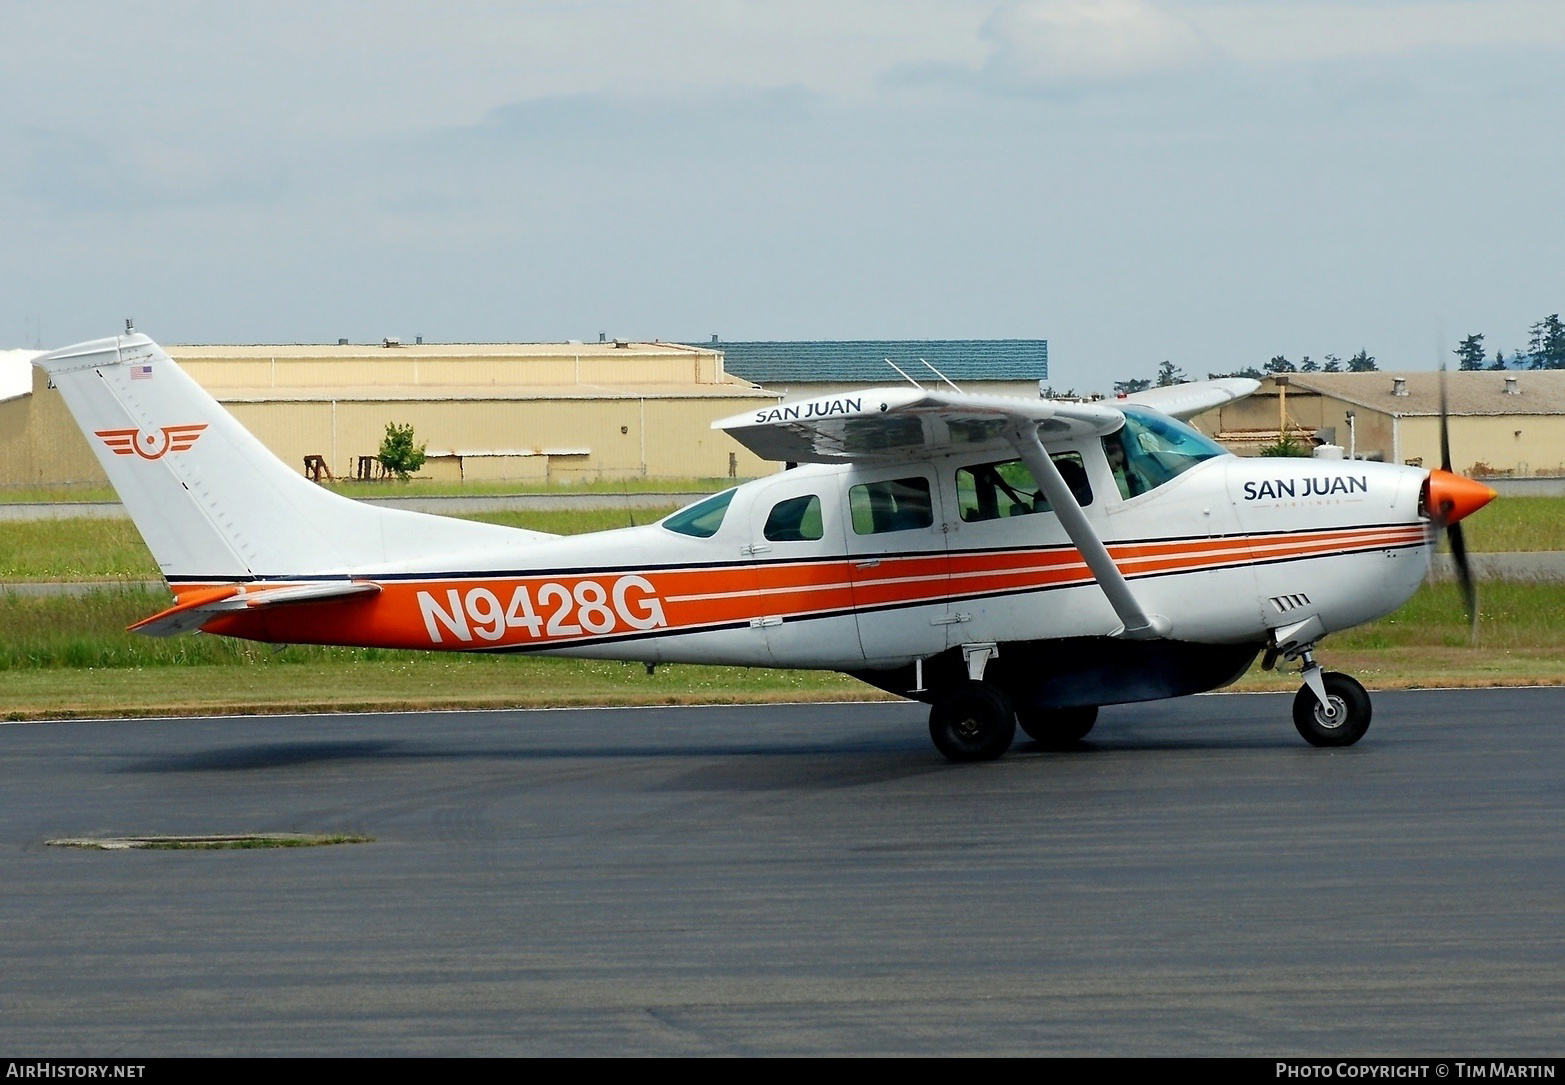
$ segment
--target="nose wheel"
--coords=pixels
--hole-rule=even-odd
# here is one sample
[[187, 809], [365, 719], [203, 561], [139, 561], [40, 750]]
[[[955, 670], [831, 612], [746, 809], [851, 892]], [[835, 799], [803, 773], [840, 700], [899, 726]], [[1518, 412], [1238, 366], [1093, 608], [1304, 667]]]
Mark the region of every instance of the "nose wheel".
[[1012, 743], [1016, 727], [1016, 716], [1008, 697], [986, 682], [969, 680], [962, 683], [937, 701], [931, 709], [929, 728], [933, 744], [947, 759], [957, 762], [994, 760], [1005, 753]]
[[1312, 661], [1304, 673], [1306, 683], [1297, 694], [1292, 708], [1296, 728], [1301, 736], [1312, 745], [1319, 747], [1345, 747], [1356, 743], [1366, 732], [1371, 722], [1372, 710], [1369, 696], [1361, 684], [1350, 676], [1339, 672], [1325, 672]]

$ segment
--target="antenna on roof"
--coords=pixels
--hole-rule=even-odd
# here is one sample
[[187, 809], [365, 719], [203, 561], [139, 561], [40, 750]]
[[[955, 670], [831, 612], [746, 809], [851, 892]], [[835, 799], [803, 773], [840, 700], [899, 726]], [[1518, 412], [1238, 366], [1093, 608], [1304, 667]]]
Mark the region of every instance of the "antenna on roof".
[[958, 386], [932, 365], [924, 359], [920, 358], [920, 362], [955, 391], [960, 393], [963, 391]]
[[910, 383], [922, 391], [924, 387], [915, 380], [888, 358], [886, 358], [886, 364], [895, 370], [900, 375]]

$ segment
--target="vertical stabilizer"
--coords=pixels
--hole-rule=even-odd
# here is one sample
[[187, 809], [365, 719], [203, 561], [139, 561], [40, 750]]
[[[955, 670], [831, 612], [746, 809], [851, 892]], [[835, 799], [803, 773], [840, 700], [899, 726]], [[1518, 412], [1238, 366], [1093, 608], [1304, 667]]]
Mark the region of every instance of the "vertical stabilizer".
[[58, 389], [166, 577], [187, 580], [219, 580], [342, 575], [403, 560], [524, 544], [541, 534], [367, 505], [328, 492], [287, 467], [146, 336], [138, 333], [79, 344], [34, 359]]

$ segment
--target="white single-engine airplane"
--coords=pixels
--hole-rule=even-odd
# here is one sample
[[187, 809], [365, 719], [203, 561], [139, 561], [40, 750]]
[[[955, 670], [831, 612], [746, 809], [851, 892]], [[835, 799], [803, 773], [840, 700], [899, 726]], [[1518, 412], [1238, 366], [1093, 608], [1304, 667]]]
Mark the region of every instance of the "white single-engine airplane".
[[1470, 605], [1474, 602], [1458, 521], [1496, 496], [1478, 482], [1440, 470], [1359, 461], [1236, 458], [1180, 420], [1255, 391], [1256, 381], [1225, 379], [1152, 390], [1114, 402], [1057, 402], [893, 386], [788, 403], [713, 423], [765, 459], [803, 465], [735, 487], [646, 526], [567, 537], [366, 505], [323, 490], [278, 460], [147, 337], [137, 333], [67, 347], [36, 359], [64, 398], [162, 570], [177, 602], [131, 628], [158, 637], [192, 630], [262, 641], [838, 670], [929, 705], [933, 743], [951, 760], [995, 759], [1010, 747], [1016, 725], [1045, 746], [1069, 746], [1090, 731], [1100, 705], [1190, 695], [1235, 681], [1259, 654], [1303, 662], [1293, 715], [1298, 732], [1314, 746], [1349, 746], [1367, 731], [1372, 709], [1364, 687], [1347, 675], [1323, 672], [1311, 653], [1323, 636], [1382, 616], [1406, 602], [1425, 577], [1439, 529], [1448, 529]]

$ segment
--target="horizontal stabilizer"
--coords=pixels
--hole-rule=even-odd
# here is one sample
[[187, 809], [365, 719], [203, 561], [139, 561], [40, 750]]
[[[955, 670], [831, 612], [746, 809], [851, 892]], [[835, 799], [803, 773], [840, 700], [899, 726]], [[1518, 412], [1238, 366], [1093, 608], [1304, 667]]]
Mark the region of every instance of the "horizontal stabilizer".
[[131, 631], [155, 637], [166, 637], [199, 629], [208, 621], [221, 614], [244, 610], [375, 594], [381, 591], [380, 584], [358, 581], [289, 583], [263, 586], [231, 585], [190, 593], [175, 606], [127, 627]]

